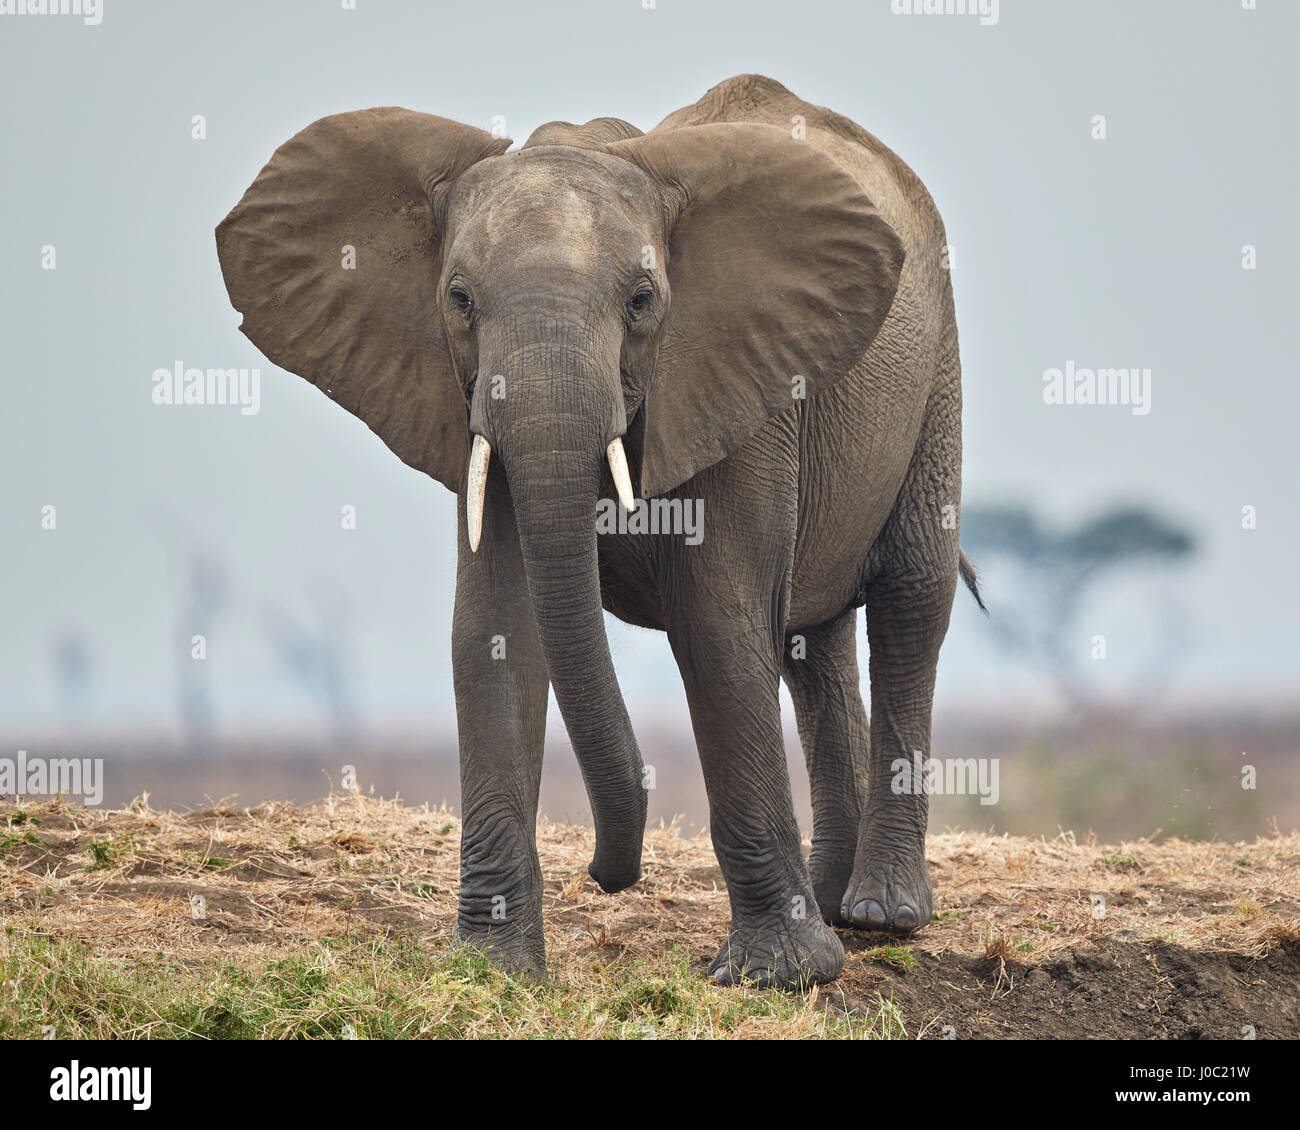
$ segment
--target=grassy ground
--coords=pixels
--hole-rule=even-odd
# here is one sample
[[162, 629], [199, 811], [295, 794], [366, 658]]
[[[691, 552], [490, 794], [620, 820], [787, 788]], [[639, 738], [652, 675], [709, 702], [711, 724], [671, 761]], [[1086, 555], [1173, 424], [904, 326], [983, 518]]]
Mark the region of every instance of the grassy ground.
[[1234, 845], [1171, 840], [1108, 845], [959, 833], [930, 837], [928, 855], [937, 896], [936, 921], [908, 942], [844, 931], [848, 961], [841, 981], [800, 994], [719, 989], [702, 978], [727, 922], [726, 898], [709, 842], [663, 827], [648, 834], [643, 883], [616, 896], [604, 896], [585, 875], [592, 843], [589, 829], [541, 822], [539, 843], [545, 877], [550, 982], [542, 986], [501, 976], [473, 954], [447, 952], [455, 913], [459, 822], [450, 812], [349, 794], [309, 806], [216, 807], [183, 814], [152, 811], [145, 802], [117, 812], [72, 808], [60, 802], [0, 806], [0, 1037], [113, 1038], [695, 1037], [880, 1038], [1015, 1036], [1300, 1036], [1300, 834]]

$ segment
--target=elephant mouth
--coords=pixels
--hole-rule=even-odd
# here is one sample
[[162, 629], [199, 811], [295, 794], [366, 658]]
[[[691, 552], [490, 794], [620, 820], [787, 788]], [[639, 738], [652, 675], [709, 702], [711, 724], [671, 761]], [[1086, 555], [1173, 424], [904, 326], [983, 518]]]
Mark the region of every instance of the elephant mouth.
[[[475, 433], [467, 470], [467, 501], [466, 514], [468, 542], [472, 552], [477, 552], [481, 541], [485, 504], [487, 479], [492, 450], [489, 441], [480, 434]], [[621, 505], [629, 514], [635, 510], [635, 502], [627, 459], [621, 437], [616, 437], [607, 444], [606, 457]]]

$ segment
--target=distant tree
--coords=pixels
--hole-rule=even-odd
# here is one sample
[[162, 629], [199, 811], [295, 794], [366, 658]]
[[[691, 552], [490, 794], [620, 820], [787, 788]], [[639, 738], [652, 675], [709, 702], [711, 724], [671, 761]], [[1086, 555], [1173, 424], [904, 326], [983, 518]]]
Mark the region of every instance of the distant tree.
[[179, 709], [188, 744], [195, 750], [206, 751], [214, 738], [215, 722], [209, 662], [194, 659], [192, 639], [199, 634], [209, 640], [217, 617], [227, 609], [229, 587], [228, 572], [224, 562], [216, 552], [202, 547], [194, 547], [188, 553], [184, 586], [177, 617], [175, 649]]
[[[1138, 564], [1185, 562], [1197, 547], [1191, 533], [1138, 506], [1113, 509], [1071, 531], [1057, 532], [1043, 526], [1026, 506], [964, 506], [961, 521], [963, 547], [982, 570], [998, 573], [1001, 583], [988, 586], [990, 629], [1007, 650], [1042, 669], [1076, 710], [1090, 704], [1093, 695], [1083, 661], [1087, 653], [1077, 626], [1080, 610], [1098, 586], [1122, 570]], [[1180, 609], [1167, 605], [1166, 614], [1157, 628], [1141, 679], [1144, 695], [1155, 693], [1173, 668], [1186, 643], [1185, 618]]]
[[330, 578], [317, 578], [314, 585], [305, 587], [307, 608], [298, 611], [281, 595], [273, 600], [259, 595], [261, 582], [232, 571], [223, 555], [205, 544], [186, 516], [164, 511], [156, 517], [158, 532], [175, 560], [183, 561], [183, 585], [176, 616], [178, 708], [189, 747], [205, 753], [214, 752], [217, 727], [209, 663], [194, 659], [191, 646], [194, 635], [209, 637], [219, 618], [230, 624], [252, 621], [259, 625], [278, 665], [328, 719], [336, 743], [343, 749], [355, 743], [358, 717], [352, 685], [352, 612], [346, 592]]
[[89, 704], [93, 670], [93, 662], [90, 647], [83, 631], [69, 626], [59, 632], [53, 641], [52, 660], [60, 705], [66, 717], [84, 716]]
[[333, 593], [316, 592], [309, 617], [296, 615], [283, 606], [264, 603], [261, 607], [261, 623], [267, 639], [282, 667], [299, 685], [330, 722], [334, 741], [339, 748], [346, 748], [356, 741], [357, 719], [350, 679], [352, 668], [348, 658], [356, 653], [351, 641], [350, 605], [344, 593], [337, 589]]

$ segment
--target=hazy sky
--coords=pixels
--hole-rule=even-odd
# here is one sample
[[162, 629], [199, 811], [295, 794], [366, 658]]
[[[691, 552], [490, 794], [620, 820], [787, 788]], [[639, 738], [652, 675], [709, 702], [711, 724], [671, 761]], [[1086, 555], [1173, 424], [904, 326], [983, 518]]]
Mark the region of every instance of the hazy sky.
[[[1137, 575], [1098, 594], [1080, 621], [1080, 647], [1105, 632], [1112, 658], [1096, 676], [1118, 691], [1149, 644], [1152, 607], [1185, 608], [1190, 642], [1169, 693], [1175, 702], [1251, 704], [1293, 692], [1299, 674], [1295, 423], [1300, 402], [1293, 353], [1300, 176], [1295, 119], [1300, 5], [1267, 0], [1248, 12], [1235, 0], [1002, 0], [994, 25], [972, 16], [896, 16], [888, 0], [657, 0], [431, 3], [392, 0], [190, 3], [107, 0], [98, 27], [75, 16], [0, 15], [0, 306], [4, 344], [0, 450], [0, 737], [7, 744], [63, 724], [175, 726], [178, 673], [189, 663], [188, 562], [197, 548], [219, 561], [228, 579], [223, 612], [212, 620], [205, 673], [223, 730], [310, 721], [320, 713], [272, 647], [267, 625], [335, 635], [362, 722], [445, 726], [453, 703], [448, 655], [454, 563], [453, 496], [399, 463], [367, 429], [300, 379], [273, 368], [238, 331], [215, 258], [213, 230], [279, 143], [319, 116], [374, 105], [402, 105], [490, 128], [498, 116], [519, 143], [542, 121], [620, 115], [646, 130], [726, 76], [755, 70], [851, 117], [891, 145], [924, 179], [943, 213], [951, 242], [966, 394], [965, 501], [1019, 500], [1066, 527], [1119, 502], [1151, 504], [1202, 539], [1199, 559], [1174, 573]], [[960, 595], [940, 675], [939, 704], [1015, 708], [1046, 693], [1036, 673], [1002, 661], [971, 601]], [[175, 365], [262, 368], [261, 411], [154, 405], [151, 374]], [[1152, 411], [1043, 404], [1043, 372], [1065, 366], [1150, 368]], [[667, 704], [684, 717], [683, 694], [662, 636], [617, 627], [612, 641], [634, 719]], [[78, 651], [86, 657], [85, 701], [74, 695]], [[992, 570], [985, 581], [994, 599], [1015, 599]], [[1241, 530], [1241, 506], [1257, 507], [1258, 529]], [[340, 529], [341, 506], [356, 506], [357, 529]], [[1242, 269], [1245, 244], [1257, 248], [1257, 269]], [[57, 528], [42, 529], [43, 506], [56, 507]], [[1094, 114], [1106, 116], [1106, 139], [1092, 138]], [[205, 118], [206, 139], [192, 138], [194, 115]]]

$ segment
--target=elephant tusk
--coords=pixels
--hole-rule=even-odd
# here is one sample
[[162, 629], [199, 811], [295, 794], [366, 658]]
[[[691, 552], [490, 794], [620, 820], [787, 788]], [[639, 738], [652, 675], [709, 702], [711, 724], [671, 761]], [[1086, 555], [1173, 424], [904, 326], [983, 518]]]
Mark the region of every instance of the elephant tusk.
[[469, 461], [467, 481], [467, 528], [469, 544], [472, 552], [476, 552], [480, 543], [484, 513], [486, 481], [491, 452], [490, 444], [482, 435], [475, 435]]
[[620, 502], [624, 509], [630, 513], [634, 510], [635, 504], [625, 451], [620, 438], [616, 437], [607, 446], [607, 457]]

